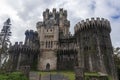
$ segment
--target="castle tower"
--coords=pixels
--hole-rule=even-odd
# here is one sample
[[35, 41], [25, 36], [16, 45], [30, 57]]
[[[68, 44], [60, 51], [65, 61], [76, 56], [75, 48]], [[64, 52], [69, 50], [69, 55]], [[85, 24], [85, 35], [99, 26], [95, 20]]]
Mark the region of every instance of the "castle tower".
[[110, 34], [111, 30], [110, 24], [108, 20], [103, 18], [96, 18], [98, 19], [91, 18], [91, 20], [87, 19], [85, 20], [87, 21], [82, 20], [82, 21], [76, 24], [75, 29], [75, 35], [77, 39], [77, 42], [79, 46], [79, 51], [78, 55], [79, 67], [84, 68], [85, 72], [99, 72], [110, 75], [111, 77], [112, 75], [112, 80], [118, 80], [117, 77], [113, 56], [113, 50], [111, 42]]
[[24, 45], [28, 46], [32, 48], [39, 48], [39, 43], [38, 36], [38, 32], [36, 31], [30, 30], [26, 30], [25, 33], [25, 38]]
[[60, 10], [59, 8], [59, 20], [60, 34], [61, 36], [65, 36], [69, 35], [69, 34], [70, 21], [67, 20], [67, 11], [65, 9], [64, 11], [62, 7]]
[[[67, 19], [67, 12], [65, 10], [61, 9], [60, 10], [59, 12], [54, 8], [51, 13], [49, 10], [50, 9], [45, 9], [47, 10], [43, 12], [43, 21], [37, 23], [36, 26], [38, 31], [40, 46], [40, 52], [38, 62], [38, 69], [41, 70], [56, 70], [57, 66], [57, 55], [56, 57], [57, 52], [58, 44], [60, 36], [60, 35], [65, 36], [63, 35], [68, 35], [69, 33], [69, 21]], [[61, 33], [63, 34], [58, 34]]]

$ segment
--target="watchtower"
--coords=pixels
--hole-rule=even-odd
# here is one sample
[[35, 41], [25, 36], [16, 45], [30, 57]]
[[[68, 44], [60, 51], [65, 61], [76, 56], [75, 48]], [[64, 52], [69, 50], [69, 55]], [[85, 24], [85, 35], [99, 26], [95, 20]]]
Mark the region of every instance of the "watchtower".
[[78, 53], [79, 59], [78, 58], [79, 62], [79, 66], [83, 68], [84, 68], [85, 72], [100, 72], [108, 74], [112, 76], [113, 76], [113, 80], [117, 80], [117, 74], [114, 72], [115, 70], [113, 54], [113, 50], [111, 42], [110, 34], [111, 30], [110, 23], [107, 19], [101, 18], [102, 19], [98, 18], [95, 19], [93, 18], [90, 19], [92, 20], [86, 19], [86, 21], [82, 20], [82, 21], [77, 23], [75, 27], [75, 34], [79, 48], [79, 55]]

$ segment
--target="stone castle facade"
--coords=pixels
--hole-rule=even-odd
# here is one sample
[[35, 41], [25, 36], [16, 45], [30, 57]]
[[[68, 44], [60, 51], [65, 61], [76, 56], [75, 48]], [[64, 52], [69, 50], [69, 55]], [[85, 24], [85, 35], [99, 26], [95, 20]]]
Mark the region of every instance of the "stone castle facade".
[[67, 11], [62, 9], [58, 11], [54, 8], [52, 12], [47, 9], [43, 12], [43, 21], [39, 21], [36, 25], [37, 31], [29, 30], [28, 29], [25, 33], [25, 41], [24, 43], [20, 42], [21, 43], [16, 42], [13, 46], [12, 45], [9, 51], [10, 55], [10, 58], [13, 65], [11, 65], [11, 69], [20, 69], [21, 66], [29, 65], [32, 69], [43, 70], [41, 71], [48, 70], [73, 70], [76, 66], [83, 70], [85, 72], [100, 72], [106, 74], [111, 75], [113, 80], [117, 80], [117, 75], [114, 62], [113, 56], [113, 52], [110, 35], [111, 29], [110, 22], [106, 19], [102, 18], [98, 18], [94, 19], [94, 18], [83, 20], [77, 23], [74, 28], [74, 35], [71, 35], [69, 30], [70, 26], [70, 22], [67, 18]]

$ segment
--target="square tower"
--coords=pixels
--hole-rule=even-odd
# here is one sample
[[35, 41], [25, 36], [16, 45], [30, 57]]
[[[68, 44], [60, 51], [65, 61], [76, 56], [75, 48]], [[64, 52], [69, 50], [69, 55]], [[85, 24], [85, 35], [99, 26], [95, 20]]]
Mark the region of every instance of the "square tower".
[[38, 69], [41, 70], [56, 70], [57, 66], [57, 55], [56, 57], [57, 53], [58, 45], [60, 36], [64, 36], [69, 35], [69, 21], [67, 19], [67, 11], [62, 9], [59, 10], [59, 12], [56, 12], [56, 8], [55, 10], [54, 8], [52, 12], [49, 11], [49, 9], [45, 9], [47, 10], [43, 12], [43, 20], [42, 22], [38, 22], [36, 25], [38, 31], [40, 46], [40, 50], [38, 62]]

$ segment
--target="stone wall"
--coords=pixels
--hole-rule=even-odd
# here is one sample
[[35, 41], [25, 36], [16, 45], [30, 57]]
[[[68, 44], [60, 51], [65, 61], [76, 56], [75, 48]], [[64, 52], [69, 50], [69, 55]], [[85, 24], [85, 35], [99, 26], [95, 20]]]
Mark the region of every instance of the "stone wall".
[[38, 69], [41, 70], [47, 70], [47, 65], [49, 64], [50, 65], [49, 70], [56, 70], [56, 69], [57, 64], [56, 66], [57, 62], [56, 52], [54, 51], [49, 50], [51, 51], [49, 51], [48, 49], [47, 51], [43, 51], [43, 54], [42, 52], [40, 59], [39, 57], [38, 65]]

